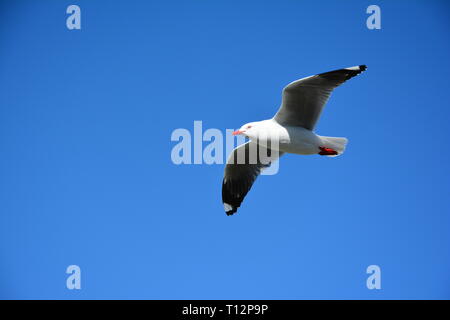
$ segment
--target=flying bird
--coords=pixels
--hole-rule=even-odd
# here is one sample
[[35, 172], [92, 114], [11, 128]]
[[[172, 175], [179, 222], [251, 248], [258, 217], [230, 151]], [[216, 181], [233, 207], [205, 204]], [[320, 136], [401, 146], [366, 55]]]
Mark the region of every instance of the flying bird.
[[361, 65], [318, 74], [297, 80], [287, 85], [282, 92], [282, 102], [278, 111], [272, 119], [244, 124], [239, 130], [233, 132], [233, 135], [243, 135], [249, 138], [249, 141], [235, 148], [228, 158], [224, 173], [222, 188], [222, 200], [226, 214], [231, 215], [237, 212], [243, 200], [251, 188], [258, 175], [274, 161], [285, 153], [290, 153], [304, 155], [318, 154], [322, 156], [334, 157], [343, 153], [348, 140], [342, 137], [330, 137], [317, 135], [313, 131], [324, 107], [334, 89], [346, 81], [366, 70], [366, 65]]

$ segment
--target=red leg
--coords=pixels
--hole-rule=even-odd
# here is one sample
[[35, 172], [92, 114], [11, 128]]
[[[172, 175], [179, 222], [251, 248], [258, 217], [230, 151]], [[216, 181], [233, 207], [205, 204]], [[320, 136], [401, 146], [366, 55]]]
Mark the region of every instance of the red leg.
[[318, 154], [321, 155], [338, 155], [338, 152], [331, 148], [321, 147], [319, 147], [320, 151]]

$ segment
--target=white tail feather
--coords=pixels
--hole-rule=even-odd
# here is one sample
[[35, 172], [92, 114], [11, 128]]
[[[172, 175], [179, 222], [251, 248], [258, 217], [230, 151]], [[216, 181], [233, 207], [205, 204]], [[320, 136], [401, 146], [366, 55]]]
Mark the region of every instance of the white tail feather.
[[338, 155], [330, 155], [330, 157], [332, 157], [340, 155], [344, 153], [348, 140], [347, 138], [337, 137], [332, 137], [320, 136], [320, 137], [323, 142], [323, 147], [330, 148], [338, 152]]

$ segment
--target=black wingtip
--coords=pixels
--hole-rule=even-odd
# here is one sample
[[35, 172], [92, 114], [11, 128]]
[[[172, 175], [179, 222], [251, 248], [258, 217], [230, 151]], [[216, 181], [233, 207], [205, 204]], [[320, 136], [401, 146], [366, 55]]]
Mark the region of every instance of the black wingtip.
[[235, 183], [228, 181], [224, 178], [222, 185], [222, 201], [226, 215], [230, 216], [236, 213], [242, 202], [247, 193], [251, 186], [243, 192], [240, 188], [239, 183]]
[[234, 210], [226, 211], [226, 215], [229, 216], [230, 216], [234, 215], [237, 211], [237, 209], [232, 209]]
[[225, 212], [227, 216], [230, 216], [237, 212], [238, 206], [232, 205], [225, 202], [223, 203], [225, 211]]
[[367, 65], [358, 65], [356, 66], [350, 67], [327, 72], [316, 75], [318, 76], [329, 80], [336, 81], [339, 83], [339, 84], [356, 76], [363, 72], [367, 69]]

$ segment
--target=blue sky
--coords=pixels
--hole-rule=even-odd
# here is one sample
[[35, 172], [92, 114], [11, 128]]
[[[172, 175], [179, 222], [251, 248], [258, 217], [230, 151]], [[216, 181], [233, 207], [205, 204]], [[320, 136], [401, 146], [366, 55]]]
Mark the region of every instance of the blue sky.
[[[9, 299], [430, 299], [450, 299], [449, 134], [449, 99], [448, 95], [450, 8], [446, 1], [202, 1], [1, 1], [0, 10], [0, 298]], [[278, 108], [282, 87], [293, 80], [313, 74], [366, 63], [369, 70], [335, 90], [315, 131], [322, 135], [348, 137], [349, 144], [345, 154], [337, 158], [287, 155], [281, 159], [279, 174], [259, 177], [236, 216], [226, 217], [221, 202], [222, 165], [173, 165], [169, 154], [175, 143], [169, 139], [175, 128], [193, 129], [194, 119], [203, 121], [203, 128], [237, 128], [247, 122], [271, 118]], [[67, 290], [65, 269], [74, 263], [82, 269], [82, 290]], [[66, 29], [66, 7], [73, 3], [81, 7], [82, 30]], [[366, 29], [366, 8], [372, 4], [381, 6], [382, 30]], [[380, 265], [382, 273], [382, 290], [366, 289], [367, 265]]]

